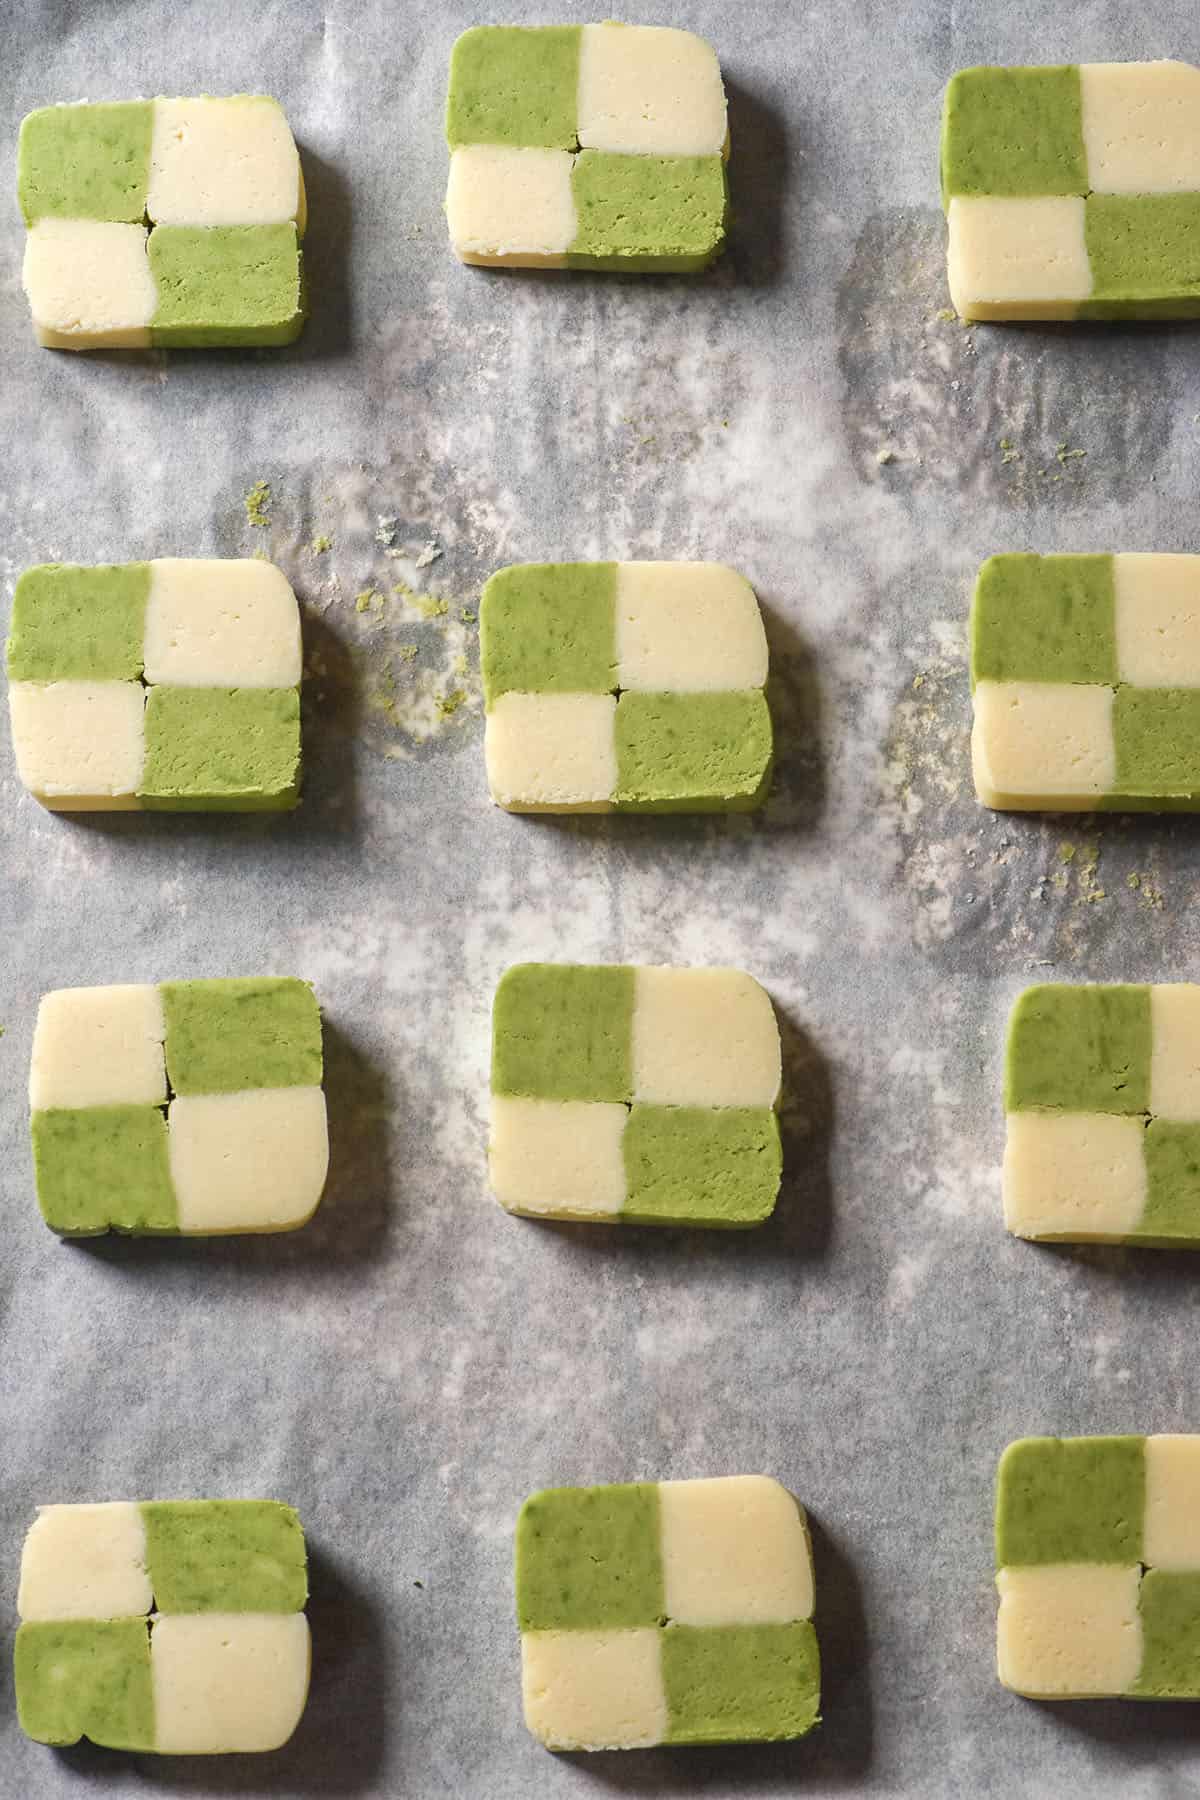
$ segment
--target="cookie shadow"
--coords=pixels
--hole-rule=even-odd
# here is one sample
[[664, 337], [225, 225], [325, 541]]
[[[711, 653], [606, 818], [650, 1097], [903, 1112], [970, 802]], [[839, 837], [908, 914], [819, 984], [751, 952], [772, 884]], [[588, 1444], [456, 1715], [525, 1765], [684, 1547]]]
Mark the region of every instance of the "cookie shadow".
[[860, 1586], [852, 1564], [822, 1524], [809, 1513], [817, 1593], [815, 1618], [822, 1668], [822, 1722], [809, 1737], [788, 1742], [720, 1746], [660, 1747], [648, 1751], [575, 1754], [562, 1757], [579, 1775], [618, 1792], [663, 1795], [708, 1794], [730, 1796], [803, 1791], [808, 1784], [819, 1785], [822, 1792], [859, 1791], [873, 1759], [873, 1723], [866, 1624]]
[[310, 1596], [307, 1610], [313, 1639], [312, 1679], [306, 1709], [293, 1737], [277, 1752], [219, 1757], [139, 1756], [98, 1748], [85, 1741], [55, 1753], [73, 1776], [91, 1781], [110, 1781], [116, 1774], [133, 1772], [166, 1790], [232, 1795], [352, 1796], [377, 1792], [376, 1779], [383, 1759], [387, 1726], [384, 1692], [385, 1641], [381, 1621], [368, 1593], [354, 1584], [343, 1567], [309, 1545]]
[[63, 1240], [68, 1248], [126, 1269], [176, 1264], [278, 1275], [289, 1269], [332, 1276], [373, 1256], [387, 1224], [390, 1183], [389, 1116], [393, 1101], [386, 1078], [327, 1017], [323, 1020], [324, 1076], [330, 1139], [329, 1173], [323, 1197], [311, 1221], [292, 1232], [207, 1237], [131, 1236], [111, 1231], [103, 1236]]
[[309, 315], [303, 334], [289, 350], [289, 360], [307, 362], [337, 359], [352, 353], [355, 339], [350, 279], [350, 264], [353, 229], [353, 205], [349, 181], [336, 165], [318, 156], [311, 148], [299, 146], [308, 202], [308, 221], [303, 244]]
[[783, 263], [781, 232], [788, 174], [797, 155], [782, 114], [768, 105], [760, 96], [726, 77], [731, 153], [727, 169], [729, 183], [731, 220], [727, 254], [739, 286], [759, 287], [775, 285], [782, 277]]

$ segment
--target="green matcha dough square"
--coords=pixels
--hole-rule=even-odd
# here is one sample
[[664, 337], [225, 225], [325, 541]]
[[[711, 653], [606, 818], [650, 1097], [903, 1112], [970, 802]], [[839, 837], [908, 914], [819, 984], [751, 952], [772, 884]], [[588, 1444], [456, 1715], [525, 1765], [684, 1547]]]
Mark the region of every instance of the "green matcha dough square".
[[1117, 690], [1113, 711], [1113, 727], [1116, 755], [1116, 794], [1188, 799], [1200, 796], [1200, 689], [1143, 688], [1124, 685]]
[[209, 347], [288, 344], [298, 336], [304, 321], [304, 298], [298, 233], [294, 224], [208, 227], [157, 226], [148, 239], [149, 266], [158, 289], [158, 306], [150, 326], [153, 344], [165, 347]]
[[1147, 1182], [1146, 1207], [1137, 1229], [1138, 1238], [1174, 1240], [1182, 1244], [1200, 1244], [1200, 1124], [1151, 1119], [1145, 1134], [1144, 1153]]
[[177, 1206], [169, 1167], [166, 1119], [162, 1109], [147, 1105], [110, 1105], [78, 1109], [38, 1109], [32, 1113], [31, 1130], [37, 1199], [46, 1224], [62, 1235], [97, 1235], [111, 1229], [134, 1233], [175, 1232], [178, 1228]]
[[707, 1744], [794, 1739], [808, 1734], [820, 1721], [820, 1663], [815, 1627], [808, 1620], [791, 1623], [710, 1627], [669, 1625], [662, 1635], [662, 1665], [668, 1712], [667, 1742]]
[[657, 1485], [646, 1483], [546, 1490], [529, 1497], [522, 1509], [516, 1530], [516, 1587], [518, 1620], [521, 1631], [561, 1629], [606, 1630], [658, 1626], [664, 1614], [664, 1580], [660, 1551], [660, 1515]]
[[1143, 1644], [1141, 1669], [1131, 1692], [1142, 1696], [1166, 1699], [1200, 1698], [1200, 1571], [1173, 1572], [1151, 1569], [1146, 1572], [1140, 1585], [1139, 1604]]
[[957, 196], [1082, 196], [1088, 192], [1089, 182], [1082, 124], [1081, 84], [1077, 65], [1036, 67], [974, 67], [957, 72], [947, 87], [942, 124], [941, 160], [943, 200]]
[[240, 1090], [320, 1085], [322, 1077], [322, 1033], [319, 1007], [309, 984], [296, 978], [248, 978], [168, 982], [161, 985], [166, 1031], [165, 1052], [169, 1084], [174, 1095], [233, 1093]]
[[146, 562], [118, 565], [45, 564], [25, 570], [16, 583], [7, 650], [8, 675], [15, 681], [102, 680], [138, 680], [142, 675], [145, 618], [151, 571]]
[[778, 1119], [772, 1109], [666, 1107], [634, 1104], [621, 1142], [628, 1190], [621, 1216], [632, 1222], [675, 1222], [735, 1227], [757, 1225], [770, 1216], [778, 1193], [782, 1164]]
[[619, 271], [626, 268], [660, 272], [687, 272], [703, 269], [722, 251], [728, 202], [725, 164], [722, 156], [672, 157], [615, 154], [586, 149], [577, 157], [572, 172], [572, 189], [577, 215], [577, 234], [568, 249], [570, 265]]
[[980, 569], [972, 610], [972, 680], [1113, 683], [1117, 680], [1114, 579], [1112, 556], [1004, 554], [990, 557]]
[[139, 797], [148, 809], [265, 811], [291, 808], [298, 797], [301, 756], [299, 695], [295, 689], [220, 689], [155, 686], [148, 691], [145, 719], [146, 752]]
[[1045, 984], [1027, 989], [1016, 1002], [1009, 1027], [1005, 1079], [1005, 1110], [1051, 1108], [1069, 1111], [1135, 1114], [1148, 1112], [1151, 1053], [1150, 992], [1146, 986]]
[[1200, 311], [1200, 193], [1129, 195], [1096, 193], [1088, 196], [1085, 208], [1085, 239], [1093, 281], [1092, 297], [1082, 308], [1084, 316], [1096, 318], [1146, 315], [1193, 317]]
[[446, 137], [451, 148], [477, 143], [572, 150], [577, 147], [578, 110], [577, 105], [581, 32], [580, 26], [486, 27], [471, 28], [459, 37], [452, 51], [445, 123]]
[[27, 1736], [48, 1745], [70, 1746], [85, 1737], [95, 1744], [114, 1749], [154, 1751], [155, 1731], [148, 1621], [144, 1617], [100, 1621], [84, 1620], [22, 1623], [17, 1631], [14, 1652], [14, 1674], [19, 1721]]
[[527, 1098], [611, 1102], [628, 1102], [632, 1093], [632, 1026], [635, 978], [632, 967], [524, 964], [510, 968], [498, 984], [494, 1000], [491, 1085], [493, 1093]]
[[615, 563], [522, 564], [500, 570], [485, 584], [480, 606], [480, 653], [485, 696], [489, 708], [504, 692], [609, 693], [616, 689], [616, 567]]
[[305, 1540], [299, 1517], [291, 1507], [278, 1502], [252, 1500], [147, 1502], [140, 1507], [146, 1530], [147, 1564], [156, 1611], [166, 1614], [225, 1612], [291, 1613], [305, 1608], [308, 1586]]
[[28, 114], [21, 125], [18, 153], [18, 192], [21, 209], [27, 226], [46, 216], [141, 224], [146, 212], [154, 107], [148, 100], [113, 103], [49, 106]]
[[1065, 1438], [1026, 1438], [1010, 1444], [1002, 1456], [998, 1473], [995, 1526], [997, 1567], [1079, 1563], [1134, 1565], [1142, 1560], [1145, 1471], [1144, 1438], [1137, 1436]]
[[618, 769], [617, 808], [624, 810], [667, 811], [752, 810], [765, 801], [772, 767], [772, 728], [766, 697], [758, 690], [704, 693], [622, 693], [617, 706], [615, 734]]

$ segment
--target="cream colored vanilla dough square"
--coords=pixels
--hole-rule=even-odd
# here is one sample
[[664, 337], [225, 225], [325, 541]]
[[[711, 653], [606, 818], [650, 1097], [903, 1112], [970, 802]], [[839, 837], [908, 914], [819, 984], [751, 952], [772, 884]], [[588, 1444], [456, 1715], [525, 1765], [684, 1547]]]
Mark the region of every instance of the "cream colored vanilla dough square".
[[159, 559], [152, 562], [146, 614], [144, 650], [146, 683], [196, 687], [283, 688], [299, 685], [302, 669], [300, 618], [294, 592], [280, 567], [257, 558], [239, 559]]
[[1145, 1439], [1145, 1506], [1143, 1526], [1143, 1559], [1148, 1566], [1174, 1572], [1200, 1572], [1200, 1435], [1156, 1434]]
[[304, 193], [295, 141], [282, 109], [272, 97], [246, 95], [227, 98], [199, 97], [155, 100], [146, 213], [156, 225], [201, 226], [247, 226], [294, 222], [304, 231]]
[[1180, 61], [1164, 60], [1138, 63], [1080, 64], [1082, 127], [1090, 187], [1093, 192], [1132, 195], [1200, 191], [1200, 69]]
[[1112, 722], [1114, 694], [1109, 686], [1031, 681], [982, 681], [975, 686], [972, 761], [977, 795], [983, 804], [997, 808], [1072, 810], [1093, 810], [1098, 798], [1113, 789], [1116, 778], [1116, 753]]
[[635, 1099], [648, 1104], [685, 1107], [774, 1107], [778, 1101], [781, 1079], [781, 1052], [778, 1028], [770, 998], [755, 979], [738, 970], [640, 967], [636, 970], [632, 1034], [633, 1088]]
[[1109, 1114], [1020, 1111], [1008, 1115], [1002, 1186], [1005, 1226], [1015, 1235], [1046, 1240], [1057, 1238], [1069, 1241], [1121, 1241], [1137, 1228], [1146, 1208], [1147, 1180], [1143, 1150], [1145, 1134], [1143, 1119]]
[[39, 1005], [32, 1052], [29, 1094], [31, 1108], [78, 1108], [113, 1105], [164, 1105], [168, 1097], [164, 1045], [166, 1030], [160, 991], [154, 985], [124, 985], [59, 990], [44, 994]]
[[1000, 1599], [998, 1622], [998, 1673], [1002, 1684], [1030, 1698], [1060, 1699], [1119, 1694], [1134, 1686], [1142, 1663], [1142, 1633], [1139, 1612], [1140, 1568], [1083, 1564], [1002, 1567], [996, 1576]]
[[615, 600], [618, 685], [622, 690], [701, 692], [763, 688], [768, 673], [768, 646], [756, 595], [745, 577], [726, 565], [706, 562], [641, 562], [617, 563]]
[[615, 736], [616, 698], [610, 694], [507, 693], [499, 697], [488, 712], [485, 733], [485, 759], [489, 789], [498, 805], [514, 811], [609, 811], [618, 776]]
[[723, 154], [727, 139], [727, 106], [719, 63], [713, 47], [692, 32], [666, 27], [633, 26], [610, 22], [582, 27], [578, 93], [578, 140], [583, 147], [611, 153], [691, 157]]
[[460, 260], [477, 265], [566, 267], [568, 249], [578, 230], [571, 180], [573, 158], [569, 153], [552, 149], [477, 143], [453, 150], [445, 205], [451, 238]]
[[1093, 289], [1086, 244], [1084, 199], [1072, 197], [953, 197], [948, 206], [948, 276], [952, 303], [962, 318], [985, 320], [1072, 318]]
[[273, 1751], [288, 1742], [304, 1709], [310, 1674], [310, 1634], [305, 1614], [198, 1613], [154, 1618], [149, 1637], [156, 1733], [155, 1750], [162, 1754], [213, 1754]]
[[146, 1532], [140, 1508], [131, 1502], [42, 1506], [25, 1540], [20, 1569], [17, 1609], [22, 1620], [35, 1621], [128, 1617], [150, 1612], [152, 1592], [146, 1565]]
[[298, 1229], [313, 1215], [325, 1185], [329, 1156], [325, 1097], [321, 1087], [286, 1087], [221, 1094], [176, 1096], [168, 1113], [168, 1163], [177, 1200], [179, 1232], [203, 1234], [271, 1232]]
[[621, 1145], [629, 1113], [624, 1104], [530, 1099], [493, 1095], [490, 1102], [489, 1175], [494, 1195], [506, 1209], [523, 1215], [609, 1219], [619, 1214], [628, 1192]]
[[1200, 555], [1119, 553], [1113, 556], [1114, 620], [1118, 679], [1141, 687], [1200, 688]]
[[27, 233], [22, 277], [38, 342], [46, 347], [75, 349], [104, 348], [127, 349], [148, 347], [152, 341], [150, 327], [158, 306], [158, 296], [147, 253], [148, 232], [142, 225], [83, 219], [49, 217], [36, 220]]
[[613, 1631], [535, 1631], [522, 1633], [522, 1690], [526, 1725], [548, 1748], [565, 1751], [647, 1747], [663, 1742], [669, 1724], [657, 1628]]
[[9, 711], [17, 769], [23, 785], [44, 805], [53, 810], [136, 810], [145, 754], [145, 690], [138, 683], [115, 681], [57, 681], [46, 683], [9, 681]]
[[1152, 1039], [1151, 1043], [1150, 1112], [1155, 1117], [1178, 1122], [1200, 1122], [1200, 985], [1187, 983], [1154, 984], [1150, 990]]
[[763, 1475], [663, 1482], [658, 1484], [666, 1613], [678, 1624], [702, 1627], [784, 1623], [813, 1616], [814, 1592], [811, 1550], [806, 1521], [793, 1496], [777, 1481]]

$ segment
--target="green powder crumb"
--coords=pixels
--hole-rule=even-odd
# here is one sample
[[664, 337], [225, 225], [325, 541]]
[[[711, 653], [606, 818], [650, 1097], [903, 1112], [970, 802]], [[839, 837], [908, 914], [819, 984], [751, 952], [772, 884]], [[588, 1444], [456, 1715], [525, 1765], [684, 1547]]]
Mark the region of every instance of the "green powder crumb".
[[927, 678], [925, 672], [919, 672], [914, 676], [911, 687], [915, 690], [920, 690], [924, 685]]
[[1020, 459], [1020, 453], [1013, 444], [1012, 440], [1003, 436], [999, 441], [999, 448], [1001, 452], [1001, 465], [1007, 465]]
[[459, 654], [455, 659], [453, 666], [453, 671], [456, 675], [465, 676], [468, 672], [468, 663], [465, 655]]
[[356, 594], [355, 599], [356, 611], [360, 614], [367, 612], [374, 600], [381, 598], [374, 588], [368, 587]]
[[464, 609], [461, 614], [461, 620], [465, 623], [475, 623], [477, 620], [477, 614], [475, 610], [471, 609]]
[[1140, 876], [1135, 872], [1131, 872], [1127, 877], [1127, 885], [1132, 889], [1138, 889], [1140, 886]]
[[415, 644], [403, 644], [396, 647], [395, 653], [404, 663], [411, 663], [416, 659], [419, 653], [419, 646]]
[[245, 494], [244, 503], [247, 520], [250, 526], [257, 528], [266, 528], [269, 524], [269, 510], [271, 503], [271, 485], [264, 480], [260, 480]]
[[1079, 448], [1071, 448], [1065, 441], [1058, 444], [1056, 448], [1056, 455], [1060, 464], [1065, 466], [1069, 461], [1084, 458], [1087, 454], [1086, 450]]
[[876, 461], [881, 466], [889, 465], [895, 461], [895, 451], [888, 447], [884, 447], [876, 452]]
[[958, 317], [957, 313], [951, 308], [941, 308], [936, 315], [937, 322], [947, 323], [956, 322]]
[[453, 716], [465, 702], [468, 697], [463, 689], [455, 689], [436, 699], [436, 709], [439, 717], [444, 719]]
[[392, 589], [395, 595], [405, 598], [425, 620], [430, 620], [447, 615], [449, 607], [445, 598], [418, 594], [402, 583]]
[[1065, 841], [1060, 844], [1058, 855], [1061, 862], [1070, 863], [1075, 859], [1077, 852], [1077, 847], [1073, 842]]
[[327, 553], [332, 547], [332, 538], [325, 534], [317, 534], [311, 540], [308, 548], [311, 555], [316, 556]]

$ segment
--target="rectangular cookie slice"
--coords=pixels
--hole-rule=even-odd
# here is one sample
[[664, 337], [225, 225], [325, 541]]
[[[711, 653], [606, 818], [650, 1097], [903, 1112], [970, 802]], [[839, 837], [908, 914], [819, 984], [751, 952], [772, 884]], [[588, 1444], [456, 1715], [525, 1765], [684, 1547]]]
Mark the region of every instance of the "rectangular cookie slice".
[[976, 584], [971, 620], [971, 669], [974, 704], [972, 759], [977, 795], [983, 804], [1003, 810], [1197, 810], [1200, 806], [1200, 555], [1122, 553], [1113, 555], [997, 555], [984, 562]]
[[718, 59], [709, 44], [687, 31], [663, 27], [630, 26], [609, 22], [584, 26], [476, 27], [460, 36], [452, 53], [445, 130], [451, 153], [446, 209], [452, 246], [462, 262], [482, 265], [597, 269], [621, 272], [693, 272], [705, 268], [723, 248], [728, 207], [725, 162], [728, 152], [727, 107]]
[[1028, 988], [1017, 1000], [1009, 1025], [1005, 1089], [1007, 1132], [1003, 1179], [1004, 1223], [1017, 1236], [1042, 1240], [1124, 1242], [1153, 1247], [1200, 1248], [1200, 986], [1189, 984], [1142, 985], [1046, 985]]
[[299, 692], [302, 669], [300, 617], [295, 595], [281, 569], [260, 559], [166, 559], [122, 565], [42, 565], [26, 570], [17, 581], [7, 653], [10, 715], [18, 771], [25, 786], [43, 805], [55, 810], [275, 810], [291, 808], [298, 798], [301, 754]]
[[499, 571], [485, 585], [480, 608], [481, 661], [486, 711], [485, 757], [492, 800], [509, 811], [742, 811], [765, 803], [773, 758], [771, 718], [764, 692], [769, 652], [755, 593], [743, 576], [722, 564], [682, 562], [517, 564]]
[[1200, 274], [1194, 248], [1200, 229], [1200, 70], [1178, 60], [1037, 67], [974, 67], [955, 74], [946, 91], [941, 144], [942, 191], [949, 229], [948, 264], [951, 297], [960, 316], [966, 320], [1185, 318], [1200, 316]]
[[87, 1236], [108, 1231], [200, 1235], [284, 1231], [305, 1225], [319, 1203], [329, 1165], [319, 1009], [309, 984], [289, 978], [246, 978], [59, 990], [42, 997], [35, 1029], [30, 1082], [31, 1127], [37, 1196], [45, 1222], [62, 1236]]
[[54, 105], [32, 112], [22, 122], [18, 154], [18, 195], [27, 230], [23, 280], [39, 343], [65, 349], [281, 345], [299, 336], [305, 313], [300, 242], [307, 218], [303, 180], [294, 139], [279, 103], [265, 96], [241, 95]]
[[308, 1592], [306, 1548], [300, 1520], [292, 1508], [275, 1501], [211, 1501], [51, 1505], [40, 1509], [22, 1550], [14, 1663], [18, 1714], [23, 1730], [36, 1741], [62, 1747], [86, 1738], [103, 1747], [170, 1754], [274, 1751], [290, 1738], [304, 1710], [309, 1681], [310, 1641], [305, 1609]]
[[780, 1483], [763, 1475], [545, 1490], [525, 1501], [516, 1531], [516, 1603], [521, 1642], [525, 1723], [544, 1746], [557, 1751], [640, 1748], [663, 1743], [711, 1744], [800, 1738], [819, 1724], [820, 1677], [810, 1543], [804, 1511]]
[[999, 1464], [996, 1506], [996, 1564], [999, 1595], [998, 1672], [1002, 1684], [1029, 1698], [1054, 1700], [1100, 1696], [1163, 1699], [1200, 1698], [1200, 1435], [1027, 1438], [1009, 1444]]
[[537, 964], [510, 967], [498, 986], [494, 1001], [489, 1162], [492, 1191], [507, 1210], [527, 1216], [604, 1222], [737, 1228], [761, 1224], [773, 1211], [780, 1184], [782, 1157], [777, 1115], [781, 1078], [780, 1037], [769, 996], [751, 977], [737, 970]]

